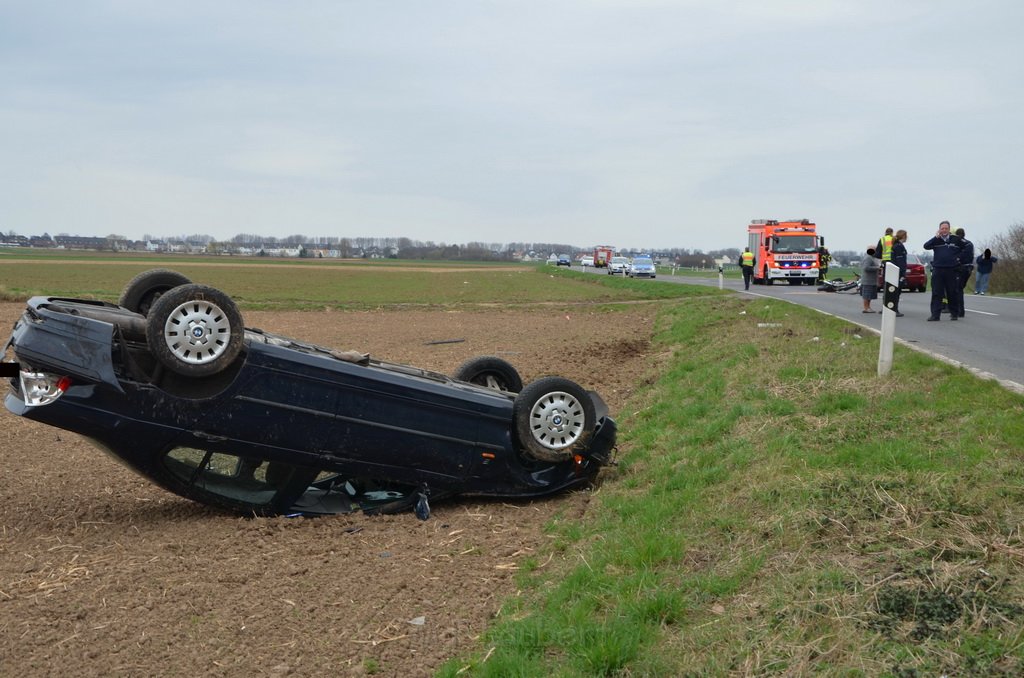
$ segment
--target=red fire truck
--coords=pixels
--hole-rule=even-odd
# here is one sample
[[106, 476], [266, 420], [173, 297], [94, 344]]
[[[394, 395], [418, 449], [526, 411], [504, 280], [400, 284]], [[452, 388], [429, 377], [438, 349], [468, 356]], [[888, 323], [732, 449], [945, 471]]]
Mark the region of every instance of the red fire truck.
[[813, 285], [819, 277], [819, 249], [824, 246], [824, 238], [817, 235], [816, 224], [807, 219], [786, 221], [768, 220], [753, 220], [748, 227], [748, 246], [755, 256], [753, 280], [755, 284], [773, 284], [775, 280], [787, 280], [790, 285], [808, 284]]
[[610, 246], [596, 246], [593, 253], [594, 265], [595, 268], [604, 268], [608, 266], [613, 256], [613, 248]]

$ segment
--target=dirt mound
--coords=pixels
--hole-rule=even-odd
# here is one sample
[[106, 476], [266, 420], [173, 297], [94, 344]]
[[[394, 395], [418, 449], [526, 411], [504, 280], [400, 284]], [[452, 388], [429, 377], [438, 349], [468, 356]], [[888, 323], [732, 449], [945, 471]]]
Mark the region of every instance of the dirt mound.
[[[254, 519], [219, 513], [168, 494], [128, 470], [77, 435], [25, 421], [3, 410], [0, 444], [4, 474], [0, 492], [0, 648], [4, 667], [23, 676], [200, 675], [430, 675], [446, 659], [469, 650], [506, 597], [515, 595], [513, 576], [522, 560], [545, 549], [543, 525], [559, 516], [573, 520], [584, 514], [589, 492], [570, 493], [535, 502], [506, 502], [465, 499], [433, 503], [431, 520], [420, 522], [413, 515]], [[639, 307], [616, 314], [547, 310], [309, 312], [245, 313], [247, 325], [321, 344], [449, 373], [473, 355], [499, 355], [514, 364], [527, 382], [547, 374], [561, 374], [599, 392], [615, 414], [643, 378], [655, 311]], [[24, 306], [0, 303], [0, 325], [10, 328]]]

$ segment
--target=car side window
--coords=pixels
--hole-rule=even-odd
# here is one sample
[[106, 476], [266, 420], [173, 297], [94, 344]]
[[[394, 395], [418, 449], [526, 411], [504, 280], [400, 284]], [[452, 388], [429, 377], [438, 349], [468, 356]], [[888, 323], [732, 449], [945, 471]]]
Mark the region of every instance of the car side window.
[[215, 452], [189, 447], [177, 447], [164, 456], [164, 465], [173, 475], [185, 484], [228, 499], [259, 505], [269, 504], [277, 492], [291, 476], [292, 467], [286, 464], [270, 463], [221, 452]]

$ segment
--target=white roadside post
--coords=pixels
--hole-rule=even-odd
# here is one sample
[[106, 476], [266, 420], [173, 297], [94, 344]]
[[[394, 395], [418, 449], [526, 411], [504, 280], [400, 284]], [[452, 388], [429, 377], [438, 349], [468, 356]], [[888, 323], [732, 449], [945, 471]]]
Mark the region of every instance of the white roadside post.
[[719, 264], [718, 271], [719, 289], [724, 289], [724, 273], [723, 266]]
[[878, 364], [878, 376], [886, 376], [891, 372], [893, 357], [893, 350], [896, 315], [895, 310], [897, 287], [900, 283], [899, 278], [899, 268], [891, 262], [885, 263], [881, 333]]

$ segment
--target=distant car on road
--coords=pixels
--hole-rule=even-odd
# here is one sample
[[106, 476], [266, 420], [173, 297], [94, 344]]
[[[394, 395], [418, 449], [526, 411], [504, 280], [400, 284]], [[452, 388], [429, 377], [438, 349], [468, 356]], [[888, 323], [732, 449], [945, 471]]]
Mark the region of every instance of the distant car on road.
[[557, 258], [556, 266], [564, 266], [571, 267], [572, 261], [568, 254], [559, 254]]
[[608, 266], [608, 274], [611, 275], [618, 273], [624, 275], [628, 273], [630, 264], [630, 260], [625, 257], [618, 256], [612, 258]]
[[635, 257], [632, 262], [628, 272], [629, 277], [639, 277], [656, 278], [656, 270], [654, 262], [648, 257]]
[[581, 257], [580, 263], [582, 267], [590, 267], [594, 266], [594, 259], [592, 255], [591, 255]]

